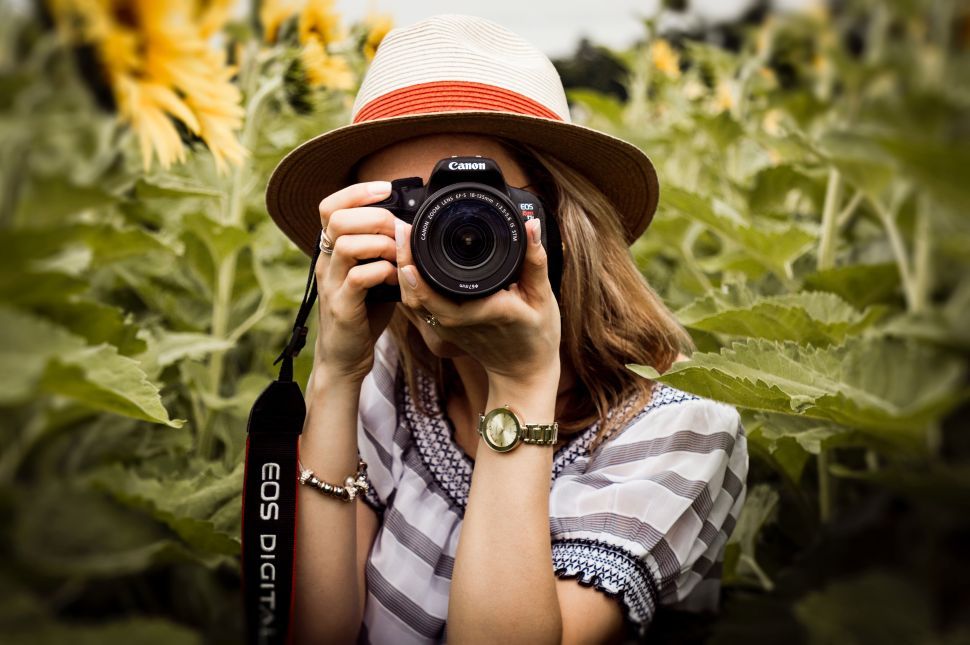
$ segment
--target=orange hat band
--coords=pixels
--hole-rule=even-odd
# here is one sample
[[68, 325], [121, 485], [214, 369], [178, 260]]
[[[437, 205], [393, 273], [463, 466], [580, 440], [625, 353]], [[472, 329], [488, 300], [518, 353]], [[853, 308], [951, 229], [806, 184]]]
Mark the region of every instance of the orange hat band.
[[353, 123], [403, 115], [460, 110], [490, 110], [536, 116], [562, 121], [560, 116], [540, 103], [514, 91], [482, 83], [458, 81], [435, 81], [413, 85], [388, 92], [370, 101], [360, 109], [353, 119]]

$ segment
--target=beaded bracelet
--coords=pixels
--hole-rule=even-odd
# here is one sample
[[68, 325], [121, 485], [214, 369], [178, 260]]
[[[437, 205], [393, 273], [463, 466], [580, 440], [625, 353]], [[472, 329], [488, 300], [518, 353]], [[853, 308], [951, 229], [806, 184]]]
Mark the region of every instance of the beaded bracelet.
[[300, 470], [299, 483], [312, 486], [327, 494], [347, 502], [353, 501], [359, 492], [366, 492], [369, 488], [365, 475], [367, 466], [363, 459], [358, 458], [358, 465], [356, 474], [346, 477], [344, 486], [337, 486], [320, 480], [310, 469], [303, 467], [302, 463], [298, 460]]

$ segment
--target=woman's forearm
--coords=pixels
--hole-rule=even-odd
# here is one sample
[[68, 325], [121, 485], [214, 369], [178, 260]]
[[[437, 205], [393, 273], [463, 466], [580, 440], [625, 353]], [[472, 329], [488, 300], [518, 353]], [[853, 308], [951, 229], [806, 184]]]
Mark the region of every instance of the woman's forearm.
[[[330, 642], [337, 643], [354, 642], [362, 619], [363, 595], [356, 565], [356, 505], [360, 500], [348, 503], [305, 486], [298, 486], [294, 629], [297, 643]], [[345, 478], [357, 470], [357, 420], [361, 383], [331, 377], [319, 363], [311, 374], [307, 390], [307, 415], [300, 441], [300, 458], [304, 466], [311, 469], [323, 481], [343, 485]]]
[[[451, 586], [447, 626], [449, 641], [455, 643], [560, 643], [562, 624], [552, 564], [549, 522], [549, 491], [554, 451], [552, 447], [523, 444], [508, 453], [495, 453], [479, 438], [472, 482], [456, 554]], [[491, 381], [486, 410], [509, 404], [523, 423], [544, 423], [553, 421], [560, 368], [556, 365], [530, 383]]]

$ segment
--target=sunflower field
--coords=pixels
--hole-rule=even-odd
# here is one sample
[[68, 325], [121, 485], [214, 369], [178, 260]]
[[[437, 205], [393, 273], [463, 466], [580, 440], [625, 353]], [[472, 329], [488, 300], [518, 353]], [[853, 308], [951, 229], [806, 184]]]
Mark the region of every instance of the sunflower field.
[[[631, 251], [640, 269], [691, 332], [698, 350], [664, 374], [631, 363], [632, 372], [741, 408], [752, 454], [746, 507], [727, 546], [722, 609], [716, 616], [659, 614], [650, 641], [729, 643], [970, 643], [970, 436], [967, 374], [970, 330], [970, 9], [955, 0], [855, 0], [800, 13], [762, 15], [720, 40], [659, 33], [655, 20], [645, 20], [642, 44], [609, 54], [621, 69], [622, 93], [566, 82], [574, 120], [631, 141], [648, 153], [660, 171], [661, 199], [657, 218]], [[376, 13], [350, 25], [327, 0], [51, 0], [36, 4], [0, 1], [0, 551], [0, 640], [4, 643], [241, 643], [239, 540], [245, 428], [251, 404], [278, 371], [273, 362], [285, 344], [306, 283], [307, 259], [271, 222], [262, 203], [267, 177], [282, 155], [307, 138], [348, 122], [355, 89], [392, 19]], [[295, 363], [295, 379], [306, 384], [313, 353], [304, 351]]]

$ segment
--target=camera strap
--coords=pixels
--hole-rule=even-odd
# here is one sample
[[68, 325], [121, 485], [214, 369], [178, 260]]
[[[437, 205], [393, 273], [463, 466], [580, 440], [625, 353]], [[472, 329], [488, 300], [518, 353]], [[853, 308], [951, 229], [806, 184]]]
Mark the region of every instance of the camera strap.
[[304, 346], [308, 330], [305, 323], [317, 296], [315, 268], [320, 251], [318, 245], [311, 262], [304, 295], [288, 343], [273, 364], [281, 363], [278, 379], [271, 381], [255, 401], [248, 419], [242, 506], [242, 590], [246, 627], [246, 642], [252, 645], [283, 645], [292, 642], [293, 599], [295, 568], [299, 436], [302, 432], [306, 411], [302, 388], [293, 379], [293, 360]]

